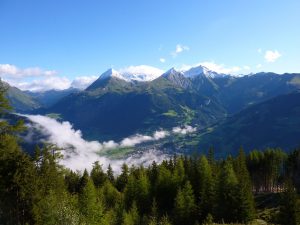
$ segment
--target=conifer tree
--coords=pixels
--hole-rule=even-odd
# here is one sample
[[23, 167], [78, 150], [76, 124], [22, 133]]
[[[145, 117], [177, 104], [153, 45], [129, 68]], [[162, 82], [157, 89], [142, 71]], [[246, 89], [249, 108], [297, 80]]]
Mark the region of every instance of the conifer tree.
[[89, 177], [86, 184], [83, 188], [79, 195], [79, 200], [78, 198], [80, 212], [84, 220], [85, 221], [89, 224], [98, 224], [101, 222], [103, 215], [103, 207], [102, 202], [98, 199], [97, 199], [95, 187], [91, 179]]
[[107, 180], [104, 184], [102, 188], [103, 198], [105, 205], [108, 208], [114, 208], [119, 202], [120, 204], [121, 199], [121, 195], [119, 191], [115, 188], [111, 182]]
[[123, 191], [128, 181], [129, 174], [129, 170], [127, 165], [124, 163], [122, 166], [122, 171], [118, 178], [117, 177], [116, 186], [119, 191]]
[[282, 225], [299, 225], [300, 223], [300, 206], [295, 189], [291, 181], [290, 180], [286, 182], [286, 189], [284, 193], [282, 194], [281, 199], [280, 216], [279, 214], [280, 221]]
[[246, 159], [245, 154], [243, 148], [241, 148], [239, 152], [239, 154], [236, 160], [236, 172], [238, 180], [238, 203], [238, 221], [241, 222], [248, 222], [254, 219], [255, 215], [254, 196], [253, 198], [252, 190], [252, 186], [249, 173], [246, 164]]
[[91, 171], [90, 175], [96, 188], [100, 187], [104, 183], [107, 178], [105, 173], [103, 171], [102, 167], [99, 163], [99, 161], [96, 161], [93, 165], [93, 167]]
[[106, 174], [109, 181], [113, 184], [114, 184], [115, 178], [114, 177], [114, 173], [110, 164], [109, 163]]
[[205, 156], [201, 156], [198, 170], [199, 175], [198, 179], [200, 180], [199, 195], [200, 202], [199, 207], [200, 219], [203, 220], [207, 217], [208, 214], [212, 214], [213, 212], [214, 203], [215, 199], [214, 181], [213, 180], [211, 168], [209, 163], [206, 157]]
[[227, 159], [221, 169], [220, 175], [218, 179], [217, 197], [215, 214], [219, 220], [220, 221], [224, 220], [226, 222], [237, 222], [238, 220], [237, 213], [238, 215], [238, 198], [237, 200], [238, 192], [238, 180], [234, 171], [233, 168], [232, 164], [231, 159]]
[[158, 176], [155, 189], [155, 196], [157, 200], [159, 210], [162, 212], [167, 212], [171, 211], [171, 210], [174, 205], [174, 198], [175, 198], [178, 186], [174, 183], [174, 180], [171, 172], [164, 163], [159, 168]]
[[139, 213], [135, 202], [133, 202], [132, 206], [129, 211], [124, 213], [123, 217], [123, 221], [122, 225], [139, 225], [140, 221]]
[[195, 216], [195, 206], [196, 208], [194, 194], [192, 188], [192, 187], [189, 181], [187, 181], [182, 190], [180, 188], [178, 191], [175, 199], [174, 214], [175, 224], [193, 224], [194, 222]]

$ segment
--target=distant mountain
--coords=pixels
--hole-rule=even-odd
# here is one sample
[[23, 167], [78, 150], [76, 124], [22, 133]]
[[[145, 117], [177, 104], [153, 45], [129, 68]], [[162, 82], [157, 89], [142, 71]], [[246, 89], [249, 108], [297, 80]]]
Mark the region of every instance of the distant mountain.
[[175, 68], [172, 68], [166, 72], [160, 77], [157, 79], [166, 79], [173, 84], [178, 87], [186, 89], [189, 88], [191, 88], [192, 84], [190, 79], [187, 79], [183, 72], [181, 71], [176, 70]]
[[[9, 86], [8, 96], [16, 111], [37, 114], [48, 114], [71, 122], [75, 128], [82, 130], [84, 137], [90, 139], [107, 140], [112, 139], [117, 140], [138, 133], [146, 134], [162, 128], [171, 129], [176, 126], [189, 125], [195, 126], [201, 130], [224, 121], [229, 121], [235, 126], [233, 119], [240, 112], [276, 97], [294, 92], [300, 89], [300, 74], [288, 74], [260, 73], [243, 76], [232, 76], [228, 74], [220, 74], [201, 66], [194, 67], [188, 70], [180, 70], [172, 68], [164, 73], [149, 67], [142, 66], [138, 69], [134, 68], [117, 71], [110, 69], [101, 74], [93, 83], [84, 90], [70, 89], [59, 91], [53, 90], [39, 93], [25, 92]], [[206, 140], [214, 141], [208, 133], [204, 142], [201, 137], [201, 146], [205, 146]], [[217, 130], [220, 125], [212, 127]], [[216, 136], [222, 137], [218, 132]]]
[[131, 67], [127, 68], [129, 69], [121, 70], [117, 71], [113, 69], [112, 68], [103, 73], [99, 78], [100, 79], [105, 79], [109, 77], [113, 77], [128, 82], [148, 82], [152, 81], [160, 76], [161, 76], [162, 72], [159, 70], [153, 67], [142, 65], [143, 66]]
[[89, 86], [86, 89], [86, 91], [99, 92], [103, 91], [107, 92], [112, 91], [118, 91], [118, 90], [122, 92], [126, 90], [127, 89], [132, 87], [132, 83], [127, 81], [116, 71], [112, 69], [110, 69], [100, 75], [100, 77]]
[[194, 78], [198, 76], [205, 76], [211, 78], [215, 78], [226, 77], [231, 76], [228, 74], [218, 73], [214, 71], [210, 70], [207, 67], [200, 65], [199, 66], [193, 67], [187, 70], [183, 70], [182, 73], [183, 73], [185, 77], [192, 78]]
[[258, 104], [251, 106], [246, 109], [241, 111], [235, 115], [226, 119], [215, 126], [207, 128], [203, 134], [196, 138], [199, 142], [197, 145], [199, 149], [206, 150], [211, 146], [214, 147], [218, 156], [223, 156], [236, 153], [240, 146], [243, 146], [246, 151], [252, 150], [253, 148], [263, 149], [267, 147], [280, 147], [286, 150], [291, 150], [296, 147], [300, 147], [300, 92], [297, 92], [279, 96]]
[[33, 97], [35, 99], [44, 107], [50, 107], [64, 97], [73, 93], [76, 93], [80, 91], [79, 89], [73, 88], [68, 88], [70, 89], [60, 90], [51, 90], [40, 92], [35, 92], [25, 91], [26, 94]]
[[123, 73], [110, 69], [105, 72], [84, 91], [71, 93], [40, 113], [47, 114], [51, 113], [58, 114], [62, 119], [70, 121], [77, 129], [81, 129], [86, 137], [106, 140], [112, 138], [120, 138], [139, 132], [145, 133], [161, 128], [169, 128], [180, 125], [189, 124], [201, 129], [213, 124], [250, 106], [267, 100], [277, 96], [289, 93], [300, 88], [300, 74], [285, 74], [281, 75], [270, 73], [262, 73], [240, 77], [236, 77], [224, 74], [218, 74], [203, 67], [199, 66], [186, 71], [180, 71], [173, 68], [153, 80], [146, 81], [128, 80]]
[[6, 95], [11, 105], [15, 111], [20, 112], [28, 112], [37, 109], [41, 107], [41, 105], [39, 101], [33, 97], [29, 95], [17, 88], [9, 85], [9, 84], [0, 80], [0, 85], [3, 85], [7, 90], [7, 91]]
[[241, 77], [232, 77], [232, 76], [220, 78], [216, 78], [212, 81], [217, 85], [218, 89], [216, 96], [227, 110], [229, 114], [233, 114], [252, 105], [269, 99], [275, 97], [279, 95], [286, 94], [300, 89], [300, 74], [283, 74], [281, 75], [273, 73], [258, 73], [256, 74], [243, 76]]
[[196, 124], [203, 126], [213, 123], [224, 117], [225, 112], [221, 105], [214, 99], [200, 94], [192, 89], [186, 89], [178, 86], [163, 76], [156, 79], [150, 82], [137, 82], [139, 83], [128, 82], [121, 78], [112, 69], [104, 73], [84, 91], [79, 93], [69, 95], [48, 109], [45, 113], [53, 113], [60, 114], [62, 118], [71, 122], [77, 129], [80, 128], [87, 137], [107, 140], [107, 138], [119, 138], [140, 132], [145, 132], [161, 128], [170, 128], [174, 126], [185, 124]]

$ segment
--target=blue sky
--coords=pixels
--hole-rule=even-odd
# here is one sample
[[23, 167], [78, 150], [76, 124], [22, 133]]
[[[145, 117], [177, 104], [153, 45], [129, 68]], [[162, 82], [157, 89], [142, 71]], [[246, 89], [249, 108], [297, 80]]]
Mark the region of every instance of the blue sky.
[[280, 73], [289, 72], [300, 72], [300, 12], [300, 0], [228, 0], [224, 1], [216, 0], [188, 0], [184, 1], [170, 0], [135, 0], [121, 1], [111, 0], [107, 1], [93, 0], [86, 1], [74, 0], [0, 0], [0, 75], [17, 86], [22, 87], [21, 83], [45, 81], [50, 76], [54, 76], [62, 82], [71, 81], [77, 77], [84, 77], [97, 76], [110, 67], [119, 69], [134, 65], [148, 65], [166, 70], [174, 66], [178, 68], [196, 65], [200, 63], [217, 70], [243, 74], [260, 71], [272, 71]]

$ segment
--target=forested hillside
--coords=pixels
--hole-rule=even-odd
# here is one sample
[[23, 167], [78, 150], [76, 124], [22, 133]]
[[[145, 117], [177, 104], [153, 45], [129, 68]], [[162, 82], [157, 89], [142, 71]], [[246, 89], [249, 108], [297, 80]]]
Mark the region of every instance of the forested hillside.
[[[269, 222], [290, 225], [299, 224], [299, 198], [297, 194], [300, 190], [300, 150], [296, 150], [288, 155], [279, 149], [267, 149], [263, 152], [253, 151], [247, 156], [241, 148], [236, 158], [229, 156], [225, 159], [215, 160], [212, 148], [207, 156], [202, 155], [190, 157], [176, 156], [164, 161], [159, 165], [154, 162], [147, 168], [138, 165], [129, 167], [125, 163], [120, 174], [114, 174], [110, 166], [105, 172], [100, 164], [95, 162], [91, 171], [75, 172], [62, 167], [58, 163], [61, 156], [59, 149], [52, 145], [46, 145], [42, 148], [37, 148], [33, 158], [23, 152], [18, 143], [16, 135], [22, 128], [22, 123], [12, 125], [1, 119], [0, 128], [0, 224], [126, 224], [140, 225], [147, 224], [151, 225], [158, 224], [188, 224], [236, 223], [248, 223], [260, 218]], [[2, 89], [0, 95], [0, 114], [6, 114], [9, 107]], [[276, 201], [271, 200], [272, 205], [265, 202], [275, 195]]]

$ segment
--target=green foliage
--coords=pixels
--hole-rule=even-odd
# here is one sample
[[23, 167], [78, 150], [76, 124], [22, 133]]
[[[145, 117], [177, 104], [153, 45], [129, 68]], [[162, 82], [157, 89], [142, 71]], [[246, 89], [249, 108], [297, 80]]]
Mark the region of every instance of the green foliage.
[[225, 222], [238, 221], [237, 215], [238, 211], [238, 206], [239, 204], [237, 199], [238, 189], [238, 180], [234, 171], [233, 168], [232, 164], [230, 160], [227, 160], [222, 167], [220, 173], [218, 180], [217, 192], [216, 213], [217, 217], [220, 221], [224, 220]]
[[99, 188], [98, 187], [102, 186], [106, 179], [107, 179], [106, 175], [103, 171], [101, 166], [97, 160], [94, 164], [90, 175], [92, 179], [95, 186], [95, 187]]
[[129, 170], [127, 165], [125, 164], [123, 164], [122, 167], [122, 171], [121, 175], [117, 178], [116, 183], [116, 185], [119, 191], [123, 191], [128, 181], [129, 174]]
[[114, 177], [114, 173], [110, 164], [109, 163], [108, 168], [106, 173], [108, 180], [112, 183], [114, 183], [115, 179]]
[[252, 186], [249, 173], [246, 164], [246, 157], [244, 152], [242, 148], [241, 148], [238, 156], [236, 160], [236, 172], [238, 179], [238, 191], [237, 195], [239, 204], [238, 212], [237, 217], [238, 215], [238, 221], [243, 222], [247, 222], [252, 221], [255, 217], [255, 211], [254, 198], [252, 192]]
[[36, 220], [37, 224], [54, 225], [64, 225], [66, 224], [75, 225], [80, 223], [80, 215], [78, 210], [76, 206], [76, 199], [70, 195], [66, 193], [60, 193], [58, 194], [51, 191], [46, 195], [41, 200], [36, 206], [39, 212], [36, 216]]
[[132, 205], [132, 206], [128, 212], [124, 212], [123, 218], [123, 222], [122, 225], [139, 225], [140, 219], [137, 207], [134, 201]]
[[[41, 105], [36, 99], [22, 91], [17, 88], [13, 87], [8, 84], [0, 80], [0, 88], [5, 95], [5, 97], [9, 100], [6, 102], [9, 102], [13, 107], [16, 111], [20, 112], [24, 112], [36, 109], [40, 107], [41, 107]], [[0, 100], [0, 105], [2, 105], [2, 100]]]
[[162, 114], [165, 116], [174, 117], [178, 116], [177, 115], [177, 112], [173, 110], [170, 110]]
[[111, 182], [107, 181], [106, 181], [101, 189], [102, 191], [103, 199], [104, 205], [105, 203], [106, 208], [113, 208], [118, 204], [121, 202], [121, 194], [115, 187]]
[[82, 217], [82, 220], [86, 222], [88, 224], [98, 224], [101, 222], [103, 215], [103, 207], [102, 203], [99, 198], [96, 194], [96, 190], [92, 180], [89, 177], [86, 184], [83, 188], [79, 195], [78, 204], [79, 202], [79, 210]]
[[300, 204], [297, 198], [297, 194], [293, 185], [291, 181], [287, 181], [286, 185], [286, 189], [282, 196], [280, 211], [279, 219], [282, 225], [299, 225], [300, 223]]
[[212, 213], [213, 211], [215, 200], [215, 195], [216, 195], [215, 191], [215, 187], [214, 180], [213, 180], [211, 167], [206, 157], [202, 155], [197, 166], [197, 170], [199, 178], [200, 183], [199, 190], [199, 197], [200, 201], [199, 206], [200, 216], [201, 220], [205, 219], [208, 215]]
[[195, 203], [195, 199], [192, 187], [189, 181], [187, 181], [183, 188], [178, 190], [175, 200], [174, 213], [174, 220], [175, 224], [192, 224], [194, 223], [195, 215], [196, 204]]

